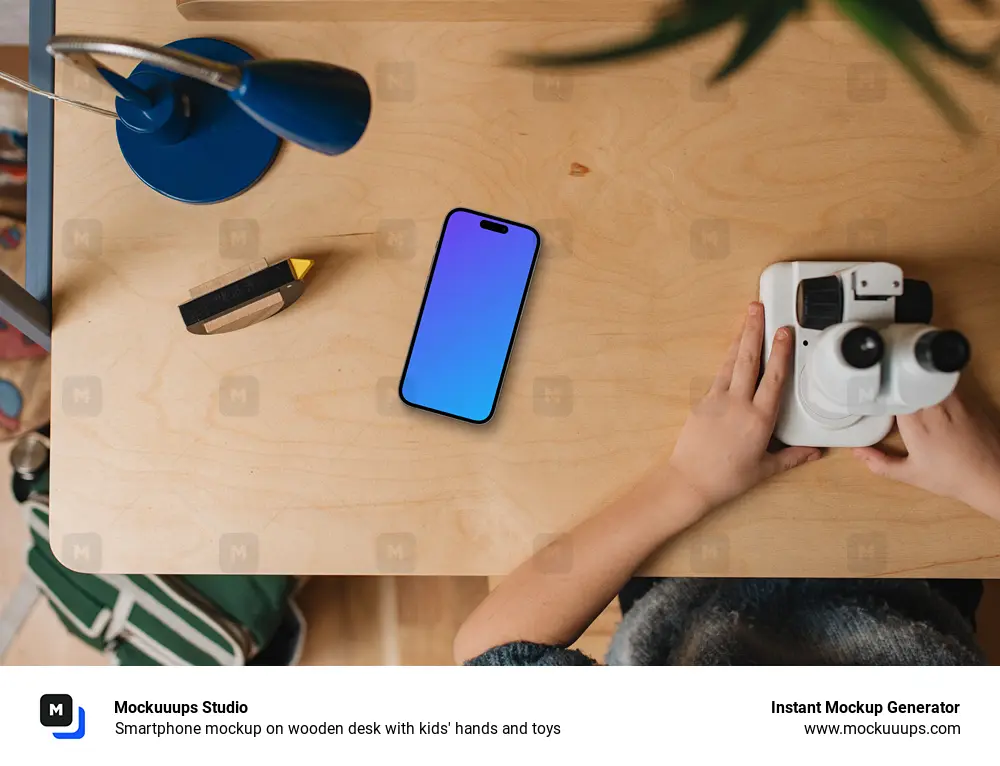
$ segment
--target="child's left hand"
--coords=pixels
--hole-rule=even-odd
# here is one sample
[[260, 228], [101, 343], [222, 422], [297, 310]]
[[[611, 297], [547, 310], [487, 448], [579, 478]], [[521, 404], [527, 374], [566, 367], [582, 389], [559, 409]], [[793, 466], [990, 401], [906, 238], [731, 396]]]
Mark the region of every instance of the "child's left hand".
[[820, 449], [806, 447], [790, 447], [772, 454], [767, 449], [775, 424], [788, 369], [793, 355], [794, 334], [787, 328], [778, 328], [763, 380], [757, 386], [764, 327], [763, 305], [755, 301], [750, 306], [742, 331], [735, 341], [709, 392], [688, 416], [670, 459], [670, 464], [689, 487], [701, 497], [708, 510], [736, 498], [771, 476], [819, 458]]

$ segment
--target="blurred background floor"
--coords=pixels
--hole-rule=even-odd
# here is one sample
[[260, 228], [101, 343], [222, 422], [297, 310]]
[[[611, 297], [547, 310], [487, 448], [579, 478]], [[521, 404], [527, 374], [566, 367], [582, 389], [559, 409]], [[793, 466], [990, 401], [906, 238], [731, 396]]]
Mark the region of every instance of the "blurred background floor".
[[26, 45], [28, 40], [29, 0], [0, 0], [0, 45]]

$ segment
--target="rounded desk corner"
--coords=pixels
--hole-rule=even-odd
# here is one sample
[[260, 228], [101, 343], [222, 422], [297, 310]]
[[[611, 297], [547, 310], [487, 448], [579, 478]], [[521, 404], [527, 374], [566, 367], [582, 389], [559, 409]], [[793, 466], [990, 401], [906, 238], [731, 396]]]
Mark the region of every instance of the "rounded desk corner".
[[177, 11], [188, 20], [202, 20], [206, 19], [203, 7], [206, 4], [199, 0], [176, 0]]

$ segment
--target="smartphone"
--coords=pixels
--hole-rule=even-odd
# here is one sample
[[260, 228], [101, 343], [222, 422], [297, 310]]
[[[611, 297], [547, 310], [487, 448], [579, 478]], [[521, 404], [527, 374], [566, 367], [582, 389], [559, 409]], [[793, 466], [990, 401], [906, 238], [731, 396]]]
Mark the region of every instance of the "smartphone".
[[494, 414], [540, 245], [539, 233], [529, 226], [461, 208], [450, 211], [445, 220], [399, 386], [400, 399], [408, 405], [473, 423], [487, 423]]

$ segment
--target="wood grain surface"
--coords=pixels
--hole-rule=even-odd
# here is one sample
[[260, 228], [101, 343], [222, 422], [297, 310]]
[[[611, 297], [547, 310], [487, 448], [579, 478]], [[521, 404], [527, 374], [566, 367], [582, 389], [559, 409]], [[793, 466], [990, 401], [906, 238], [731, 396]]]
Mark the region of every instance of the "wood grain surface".
[[[503, 66], [504, 52], [567, 45], [635, 32], [629, 23], [191, 23], [162, 0], [60, 0], [58, 31], [126, 36], [160, 43], [186, 36], [213, 35], [244, 43], [263, 56], [320, 58], [355, 68], [370, 81], [375, 97], [372, 125], [356, 149], [332, 159], [287, 145], [262, 183], [234, 201], [199, 208], [173, 202], [142, 186], [121, 158], [109, 120], [58, 105], [56, 114], [52, 531], [56, 554], [90, 546], [104, 571], [502, 574], [630, 483], [670, 446], [692, 401], [706, 388], [766, 264], [792, 258], [889, 258], [935, 285], [939, 323], [966, 331], [975, 349], [972, 376], [991, 394], [1000, 396], [1000, 259], [999, 91], [949, 67], [940, 70], [984, 130], [979, 142], [963, 145], [910, 83], [843, 21], [803, 22], [786, 29], [749, 71], [721, 89], [706, 90], [702, 77], [733, 43], [725, 33], [671, 55], [612, 68], [549, 76]], [[672, 542], [647, 564], [646, 572], [729, 576], [995, 576], [1000, 574], [1000, 527], [961, 506], [872, 477], [844, 451], [767, 484]], [[537, 225], [545, 241], [497, 416], [489, 426], [475, 427], [403, 408], [394, 393], [442, 221], [458, 205]], [[318, 259], [304, 297], [287, 312], [229, 336], [188, 335], [176, 310], [190, 288], [256, 257], [283, 258], [296, 254]], [[969, 41], [986, 42], [998, 29], [993, 22], [953, 21], [948, 26]], [[65, 91], [81, 83], [59, 65], [56, 76]], [[573, 567], [570, 550], [549, 566]]]

